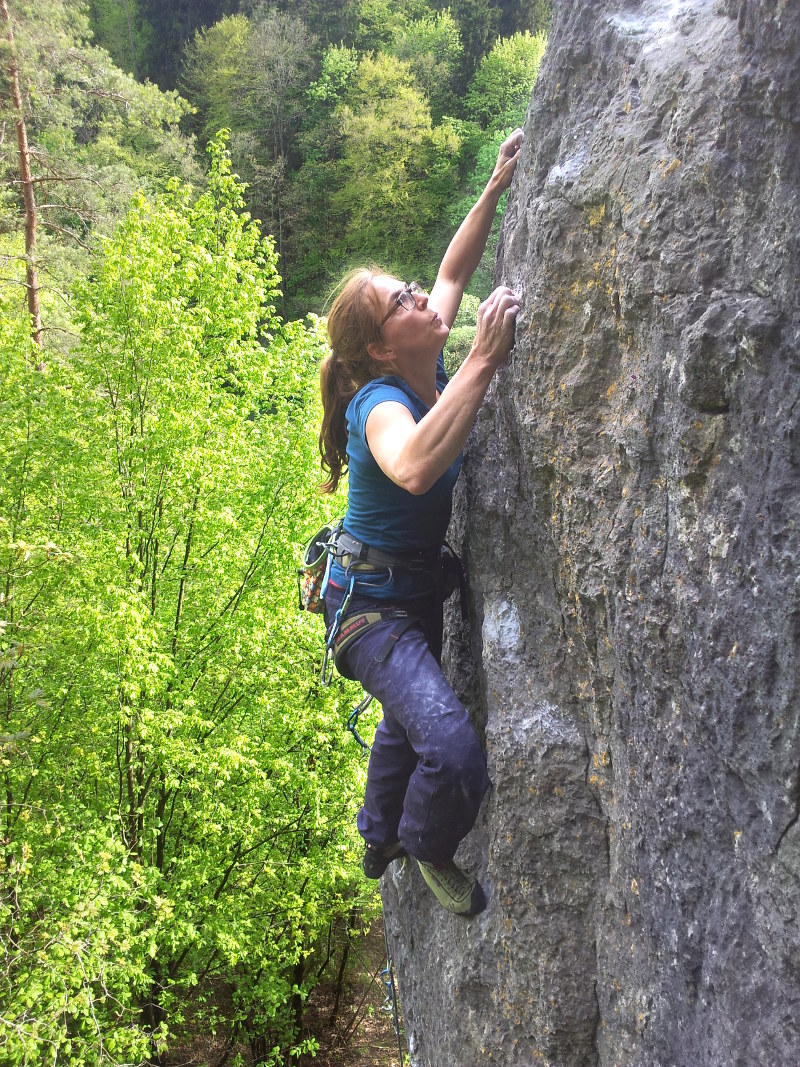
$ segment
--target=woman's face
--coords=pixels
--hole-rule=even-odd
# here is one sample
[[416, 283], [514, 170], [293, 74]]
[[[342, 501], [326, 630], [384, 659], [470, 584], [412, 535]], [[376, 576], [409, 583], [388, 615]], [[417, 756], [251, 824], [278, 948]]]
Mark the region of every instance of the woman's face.
[[[413, 350], [421, 354], [429, 351], [438, 356], [449, 334], [449, 328], [429, 304], [427, 294], [420, 290], [408, 294], [408, 285], [399, 279], [386, 275], [377, 275], [373, 281], [378, 306], [381, 338], [385, 348], [398, 351]], [[409, 306], [413, 297], [414, 307], [403, 306], [398, 299], [403, 292], [407, 294], [403, 299]]]

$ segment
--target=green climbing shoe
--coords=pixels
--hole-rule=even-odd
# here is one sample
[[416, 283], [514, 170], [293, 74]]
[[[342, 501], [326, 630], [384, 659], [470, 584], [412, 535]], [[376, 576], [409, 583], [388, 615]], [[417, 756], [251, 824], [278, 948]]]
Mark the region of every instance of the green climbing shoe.
[[480, 885], [477, 880], [464, 873], [452, 860], [439, 864], [417, 860], [422, 876], [442, 906], [453, 913], [464, 916], [472, 916], [482, 911], [486, 905], [486, 900]]

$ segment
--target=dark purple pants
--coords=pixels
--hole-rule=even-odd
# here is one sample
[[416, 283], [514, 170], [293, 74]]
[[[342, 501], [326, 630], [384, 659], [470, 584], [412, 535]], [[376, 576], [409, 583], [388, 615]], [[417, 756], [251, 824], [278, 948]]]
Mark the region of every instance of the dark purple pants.
[[[391, 605], [421, 615], [423, 624], [411, 626], [401, 635], [386, 660], [376, 660], [394, 623], [377, 623], [350, 647], [345, 657], [344, 673], [355, 679], [382, 705], [383, 718], [376, 730], [369, 761], [365, 798], [356, 823], [365, 842], [381, 850], [399, 840], [410, 855], [426, 861], [441, 862], [452, 858], [461, 839], [471, 830], [489, 782], [484, 754], [469, 716], [443, 675], [439, 663], [442, 635], [441, 604], [405, 601]], [[351, 599], [348, 614], [369, 607], [386, 607], [387, 603], [356, 594]], [[329, 586], [325, 606], [328, 625], [341, 601], [342, 591]]]

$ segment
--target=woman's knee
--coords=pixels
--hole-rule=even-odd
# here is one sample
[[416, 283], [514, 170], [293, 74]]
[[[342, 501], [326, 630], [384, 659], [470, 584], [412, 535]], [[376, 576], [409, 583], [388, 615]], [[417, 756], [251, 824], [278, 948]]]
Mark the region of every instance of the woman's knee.
[[486, 759], [473, 725], [468, 718], [455, 729], [442, 730], [426, 754], [425, 758], [435, 772], [440, 782], [457, 784], [470, 792], [474, 792], [482, 796], [488, 783]]

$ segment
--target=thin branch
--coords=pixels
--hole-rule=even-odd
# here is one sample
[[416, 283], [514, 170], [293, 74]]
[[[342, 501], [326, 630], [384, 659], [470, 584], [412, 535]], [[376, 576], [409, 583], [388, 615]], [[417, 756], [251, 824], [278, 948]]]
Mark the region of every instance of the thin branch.
[[30, 167], [30, 154], [19, 80], [19, 70], [11, 21], [6, 0], [0, 0], [0, 16], [6, 27], [6, 34], [9, 45], [9, 64], [8, 73], [11, 89], [13, 107], [17, 117], [16, 123], [20, 176], [25, 207], [25, 240], [28, 307], [31, 320], [33, 341], [41, 349], [43, 345], [39, 290], [36, 261], [36, 241], [37, 215], [34, 188]]
[[[98, 187], [102, 187], [102, 183], [96, 179], [86, 175], [60, 175], [53, 173], [49, 173], [41, 177], [31, 178], [29, 184], [33, 185], [42, 184], [49, 184], [53, 182], [88, 182]], [[42, 165], [37, 153], [34, 149], [29, 149], [29, 156]], [[6, 181], [8, 185], [25, 184], [22, 179], [10, 179]]]

